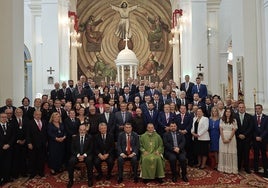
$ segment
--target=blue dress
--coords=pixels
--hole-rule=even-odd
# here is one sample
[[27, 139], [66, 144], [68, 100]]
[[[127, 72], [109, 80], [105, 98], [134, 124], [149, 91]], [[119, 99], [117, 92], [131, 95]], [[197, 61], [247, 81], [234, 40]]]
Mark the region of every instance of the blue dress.
[[219, 150], [219, 145], [220, 131], [219, 127], [220, 123], [220, 119], [219, 119], [215, 121], [211, 119], [209, 119], [209, 126], [210, 142], [210, 151], [214, 152], [218, 152]]

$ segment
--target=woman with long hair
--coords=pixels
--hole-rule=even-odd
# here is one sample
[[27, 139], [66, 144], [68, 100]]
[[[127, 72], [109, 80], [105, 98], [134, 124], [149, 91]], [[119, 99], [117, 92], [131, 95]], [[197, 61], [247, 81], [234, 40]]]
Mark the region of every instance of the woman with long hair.
[[224, 112], [223, 116], [220, 122], [220, 131], [219, 152], [219, 158], [218, 171], [222, 172], [238, 174], [237, 155], [237, 150], [235, 133], [237, 129], [237, 124], [236, 119], [235, 119], [231, 109], [230, 108], [226, 108]]

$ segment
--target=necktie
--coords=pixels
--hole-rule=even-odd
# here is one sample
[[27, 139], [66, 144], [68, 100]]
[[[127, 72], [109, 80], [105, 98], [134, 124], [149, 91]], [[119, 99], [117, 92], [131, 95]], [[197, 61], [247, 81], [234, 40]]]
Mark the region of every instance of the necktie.
[[150, 111], [150, 116], [153, 117], [153, 111]]
[[84, 153], [83, 152], [84, 143], [84, 139], [82, 135], [81, 137], [80, 144], [80, 154]]
[[111, 94], [111, 99], [114, 99], [114, 94]]
[[127, 155], [130, 155], [131, 153], [131, 145], [130, 138], [130, 134], [127, 134]]
[[260, 115], [258, 115], [257, 118], [258, 127], [260, 127], [261, 121]]
[[185, 86], [187, 92], [189, 85], [186, 81]]
[[126, 120], [125, 113], [125, 112], [122, 112], [122, 116], [123, 122], [124, 124]]
[[158, 102], [156, 100], [155, 105], [156, 103], [156, 109], [158, 109]]
[[61, 115], [61, 111], [60, 108], [57, 108], [57, 112]]
[[184, 118], [185, 115], [183, 114], [181, 114], [181, 124], [183, 124]]
[[240, 118], [241, 126], [243, 123], [243, 118], [244, 120], [243, 114], [240, 114]]
[[199, 93], [200, 86], [198, 83], [197, 88], [197, 89]]
[[166, 113], [166, 121], [168, 124], [169, 120], [169, 115], [170, 114]]
[[40, 131], [41, 131], [42, 127], [41, 122], [42, 121], [38, 120], [38, 124], [37, 124]]
[[74, 118], [71, 119], [72, 123], [76, 123], [75, 122]]
[[3, 126], [3, 130], [6, 131], [7, 129], [6, 124], [1, 125]]
[[109, 122], [109, 113], [105, 113], [105, 115], [107, 123]]
[[125, 96], [126, 100], [127, 103], [129, 98], [128, 94], [127, 93]]
[[106, 137], [105, 139], [105, 134], [102, 134], [102, 139], [105, 144]]
[[174, 147], [178, 147], [177, 139], [176, 134], [175, 132], [172, 133], [173, 139], [173, 141]]
[[19, 119], [19, 127], [23, 126], [22, 125], [22, 121], [20, 117]]

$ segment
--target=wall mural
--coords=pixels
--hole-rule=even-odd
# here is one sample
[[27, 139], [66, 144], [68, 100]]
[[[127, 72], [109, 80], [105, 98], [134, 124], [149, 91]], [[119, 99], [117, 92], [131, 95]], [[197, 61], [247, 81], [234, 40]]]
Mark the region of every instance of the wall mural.
[[172, 38], [171, 29], [171, 20], [172, 14], [171, 5], [169, 0], [160, 0], [148, 1], [138, 0], [130, 1], [113, 0], [109, 1], [105, 0], [89, 0], [91, 1], [78, 0], [77, 5], [77, 13], [79, 20], [79, 30], [81, 37], [82, 47], [78, 49], [78, 77], [82, 74], [96, 79], [106, 77], [116, 79], [116, 67], [114, 61], [120, 51], [125, 48], [125, 37], [129, 38], [128, 42], [128, 48], [134, 51], [139, 61], [138, 73], [138, 77], [142, 78], [150, 76], [151, 79], [164, 81], [169, 80], [172, 76], [172, 65], [173, 61], [172, 52], [172, 46], [170, 46], [168, 41]]

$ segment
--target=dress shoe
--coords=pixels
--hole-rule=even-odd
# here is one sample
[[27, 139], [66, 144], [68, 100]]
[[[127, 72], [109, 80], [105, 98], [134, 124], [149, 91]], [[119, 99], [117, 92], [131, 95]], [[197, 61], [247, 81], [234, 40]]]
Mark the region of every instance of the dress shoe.
[[117, 183], [119, 184], [123, 182], [123, 178], [118, 178]]
[[143, 179], [143, 183], [147, 184], [149, 181], [148, 179]]
[[164, 178], [157, 178], [158, 183], [162, 184], [164, 182], [163, 179]]
[[134, 183], [138, 183], [138, 177], [134, 177]]
[[37, 174], [31, 174], [29, 177], [29, 179], [33, 179], [36, 175]]
[[110, 180], [111, 178], [111, 174], [109, 174], [106, 176], [106, 180]]
[[183, 176], [182, 179], [184, 182], [188, 182], [189, 181], [187, 177], [188, 176]]
[[93, 186], [93, 184], [92, 180], [89, 180], [88, 182], [88, 186], [91, 187]]
[[96, 177], [96, 180], [98, 180], [102, 179], [103, 175], [102, 174], [98, 174]]
[[40, 177], [44, 177], [45, 176], [44, 173], [40, 173], [38, 174]]
[[247, 174], [251, 174], [251, 171], [249, 169], [245, 169], [245, 171]]
[[67, 185], [67, 188], [71, 188], [73, 185], [73, 181], [69, 181]]
[[172, 182], [175, 182], [173, 183], [177, 182], [177, 178], [176, 177], [172, 177]]

